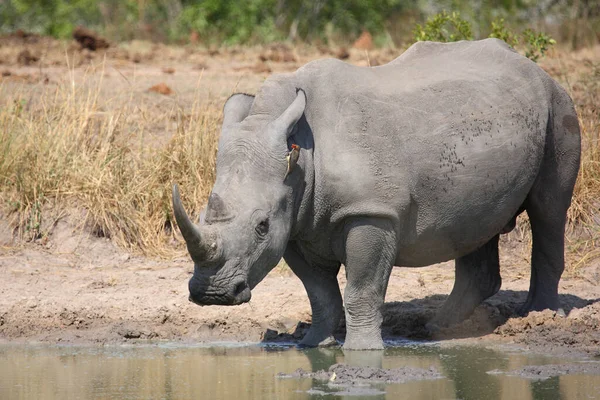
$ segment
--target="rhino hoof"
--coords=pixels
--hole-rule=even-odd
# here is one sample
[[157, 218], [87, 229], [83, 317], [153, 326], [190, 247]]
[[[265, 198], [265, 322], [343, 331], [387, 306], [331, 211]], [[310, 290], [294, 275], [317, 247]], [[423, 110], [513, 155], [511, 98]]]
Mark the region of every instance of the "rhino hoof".
[[340, 345], [337, 341], [333, 336], [330, 336], [325, 339], [317, 344], [309, 343], [302, 341], [295, 346], [299, 349], [305, 349], [319, 347], [328, 347]]
[[332, 336], [329, 336], [329, 337], [325, 339], [318, 344], [318, 347], [329, 347], [338, 345], [338, 343], [336, 339]]

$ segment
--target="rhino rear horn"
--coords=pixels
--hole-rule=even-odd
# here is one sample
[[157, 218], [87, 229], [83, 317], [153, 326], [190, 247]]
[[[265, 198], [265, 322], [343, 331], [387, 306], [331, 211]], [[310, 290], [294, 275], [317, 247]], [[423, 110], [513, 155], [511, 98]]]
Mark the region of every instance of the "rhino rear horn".
[[174, 214], [178, 225], [184, 239], [185, 239], [188, 250], [191, 256], [194, 261], [202, 261], [207, 259], [210, 249], [203, 243], [201, 234], [199, 229], [191, 220], [187, 214], [181, 202], [178, 185], [174, 183], [172, 192], [173, 206]]
[[273, 126], [277, 132], [285, 134], [286, 139], [290, 137], [294, 131], [294, 128], [302, 116], [305, 110], [307, 101], [305, 92], [301, 89], [297, 89], [297, 95], [295, 99], [287, 109], [273, 122]]

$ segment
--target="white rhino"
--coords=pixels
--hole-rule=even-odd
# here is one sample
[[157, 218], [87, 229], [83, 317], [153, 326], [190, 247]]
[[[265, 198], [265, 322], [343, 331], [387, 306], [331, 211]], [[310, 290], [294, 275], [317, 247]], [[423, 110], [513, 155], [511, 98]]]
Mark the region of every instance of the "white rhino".
[[[251, 290], [283, 257], [304, 284], [312, 307], [312, 326], [301, 343], [313, 347], [332, 335], [345, 311], [347, 332], [344, 349], [381, 349], [382, 306], [392, 266], [416, 267], [456, 259], [456, 285], [434, 321], [440, 326], [463, 320], [485, 299], [499, 291], [501, 283], [498, 254], [498, 236], [513, 229], [516, 217], [526, 210], [531, 222], [533, 241], [530, 291], [522, 311], [559, 308], [558, 283], [564, 268], [564, 226], [580, 163], [580, 133], [576, 111], [567, 93], [538, 66], [499, 40], [487, 39], [482, 41], [449, 43], [418, 42], [389, 64], [371, 68], [353, 66], [331, 58], [310, 62], [293, 73], [270, 76], [255, 96], [235, 94], [226, 102], [217, 159], [217, 177], [203, 220], [196, 226], [183, 210], [176, 185], [173, 194], [175, 216], [196, 267], [189, 283], [190, 300], [198, 304], [236, 305], [250, 300]], [[348, 282], [342, 298], [336, 277], [343, 263]]]

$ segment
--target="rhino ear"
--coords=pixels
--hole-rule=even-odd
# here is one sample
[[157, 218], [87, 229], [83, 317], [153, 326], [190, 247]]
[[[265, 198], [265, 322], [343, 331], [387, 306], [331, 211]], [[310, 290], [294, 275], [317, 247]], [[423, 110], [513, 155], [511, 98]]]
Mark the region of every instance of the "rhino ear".
[[276, 131], [284, 133], [287, 140], [294, 132], [294, 128], [299, 120], [302, 116], [305, 110], [307, 100], [305, 92], [301, 89], [297, 89], [297, 96], [290, 106], [272, 123]]
[[224, 118], [223, 125], [228, 126], [232, 124], [238, 123], [245, 119], [249, 115], [250, 109], [252, 105], [254, 100], [254, 96], [242, 93], [236, 93], [229, 97], [225, 104], [223, 112]]

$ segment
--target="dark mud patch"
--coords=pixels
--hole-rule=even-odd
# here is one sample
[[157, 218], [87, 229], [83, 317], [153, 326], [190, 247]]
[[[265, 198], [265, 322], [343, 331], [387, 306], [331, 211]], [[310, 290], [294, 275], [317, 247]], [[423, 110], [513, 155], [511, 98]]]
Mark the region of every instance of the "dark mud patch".
[[565, 348], [576, 349], [596, 356], [600, 355], [600, 303], [593, 299], [589, 305], [579, 308], [574, 308], [566, 315], [549, 310], [529, 313], [525, 318], [509, 318], [506, 323], [495, 329], [494, 334], [506, 339], [510, 339], [516, 343], [524, 344], [535, 349], [553, 351], [558, 348]]
[[323, 370], [319, 370], [315, 372], [306, 371], [300, 368], [290, 374], [279, 373], [277, 377], [284, 378], [310, 378], [321, 381], [326, 381], [328, 386], [332, 388], [364, 387], [373, 384], [377, 384], [404, 383], [414, 381], [436, 379], [440, 379], [444, 377], [434, 368], [425, 369], [409, 367], [405, 367], [390, 369], [371, 367], [352, 366], [343, 364], [333, 364], [327, 371]]
[[[587, 299], [568, 294], [560, 294], [562, 310], [558, 312], [550, 310], [532, 312], [523, 317], [516, 314], [527, 295], [526, 291], [503, 290], [476, 308], [472, 315], [460, 323], [446, 327], [429, 327], [428, 323], [446, 300], [447, 296], [438, 294], [403, 302], [390, 302], [383, 305], [383, 314], [382, 335], [385, 342], [392, 342], [399, 339], [405, 339], [421, 341], [443, 341], [457, 339], [483, 339], [498, 343], [514, 343], [539, 353], [584, 354], [600, 357], [600, 301], [596, 299]], [[293, 328], [282, 331], [267, 329], [260, 338], [263, 343], [298, 343], [305, 335], [311, 326], [309, 322], [301, 321]], [[346, 335], [345, 319], [343, 317], [340, 324], [332, 336], [336, 339], [327, 344], [332, 345], [343, 343]]]
[[587, 363], [567, 364], [535, 365], [527, 366], [519, 369], [506, 372], [497, 370], [488, 371], [488, 374], [496, 375], [497, 374], [505, 374], [509, 376], [515, 376], [527, 379], [536, 380], [543, 380], [558, 376], [567, 375], [600, 375], [600, 363], [592, 362], [585, 362]]

